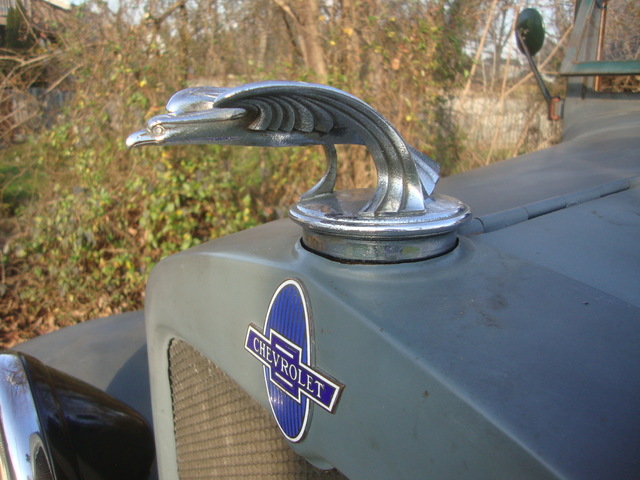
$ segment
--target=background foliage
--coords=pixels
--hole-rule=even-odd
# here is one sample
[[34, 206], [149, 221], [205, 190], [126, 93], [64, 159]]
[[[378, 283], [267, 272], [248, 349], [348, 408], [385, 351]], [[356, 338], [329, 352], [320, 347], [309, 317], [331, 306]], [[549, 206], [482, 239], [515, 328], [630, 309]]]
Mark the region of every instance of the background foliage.
[[[330, 84], [364, 99], [385, 115], [412, 145], [440, 161], [446, 174], [486, 161], [490, 157], [471, 155], [452, 112], [452, 97], [466, 86], [499, 94], [503, 72], [495, 60], [491, 76], [474, 74], [478, 51], [504, 51], [516, 2], [470, 0], [346, 0], [326, 2], [319, 0], [122, 0], [115, 10], [102, 0], [90, 0], [69, 14], [56, 35], [27, 48], [0, 51], [1, 82], [0, 123], [4, 146], [0, 153], [0, 269], [0, 337], [5, 345], [82, 320], [143, 307], [145, 282], [151, 267], [163, 257], [205, 241], [287, 215], [287, 208], [320, 177], [323, 170], [322, 153], [314, 148], [260, 149], [211, 146], [174, 147], [126, 151], [123, 140], [152, 116], [162, 112], [169, 95], [183, 87], [204, 84], [228, 86], [264, 79], [298, 79]], [[45, 112], [19, 118], [6, 102], [35, 86], [66, 93], [65, 109], [42, 129]], [[372, 167], [362, 148], [342, 147], [352, 161], [341, 166], [340, 187], [367, 186], [373, 183]], [[484, 43], [491, 30], [495, 39]]]

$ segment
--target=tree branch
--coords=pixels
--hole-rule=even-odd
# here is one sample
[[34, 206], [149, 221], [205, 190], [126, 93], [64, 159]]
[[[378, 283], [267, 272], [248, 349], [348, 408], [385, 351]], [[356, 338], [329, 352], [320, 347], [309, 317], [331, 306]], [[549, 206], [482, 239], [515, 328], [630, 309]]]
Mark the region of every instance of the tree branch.
[[159, 28], [162, 23], [177, 10], [185, 6], [187, 0], [178, 0], [168, 8], [163, 14], [156, 18], [152, 17], [151, 18], [157, 28]]

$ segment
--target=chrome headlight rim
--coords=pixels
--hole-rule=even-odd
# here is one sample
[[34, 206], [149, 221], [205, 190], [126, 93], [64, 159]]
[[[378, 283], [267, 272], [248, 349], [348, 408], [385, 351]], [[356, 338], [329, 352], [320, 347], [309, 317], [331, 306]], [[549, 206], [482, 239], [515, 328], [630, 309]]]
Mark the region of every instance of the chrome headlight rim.
[[42, 469], [47, 469], [50, 477], [54, 478], [49, 459], [51, 458], [43, 440], [43, 432], [35, 402], [22, 355], [14, 352], [4, 351], [0, 353], [0, 426], [2, 449], [0, 456], [0, 470], [6, 478], [18, 480], [29, 478], [42, 478]]

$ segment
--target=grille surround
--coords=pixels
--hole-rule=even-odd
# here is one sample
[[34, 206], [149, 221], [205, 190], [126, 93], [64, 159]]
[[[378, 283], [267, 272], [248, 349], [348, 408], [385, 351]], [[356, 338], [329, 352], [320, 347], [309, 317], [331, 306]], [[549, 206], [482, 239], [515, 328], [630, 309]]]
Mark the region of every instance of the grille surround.
[[187, 342], [174, 338], [169, 344], [168, 352], [169, 364], [169, 379], [171, 391], [176, 452], [180, 480], [230, 478], [314, 479], [345, 479], [337, 470], [325, 471], [318, 470], [292, 450], [282, 436], [272, 416], [248, 395], [229, 377], [205, 356]]

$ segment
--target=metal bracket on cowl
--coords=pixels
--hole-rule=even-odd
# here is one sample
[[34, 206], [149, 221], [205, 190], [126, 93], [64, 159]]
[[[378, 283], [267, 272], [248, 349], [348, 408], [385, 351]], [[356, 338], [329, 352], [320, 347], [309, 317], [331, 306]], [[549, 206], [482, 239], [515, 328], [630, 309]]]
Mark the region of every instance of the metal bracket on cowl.
[[[229, 88], [201, 87], [185, 89], [176, 93], [167, 104], [168, 113], [152, 118], [145, 129], [131, 135], [127, 140], [128, 147], [149, 144], [215, 144], [261, 146], [284, 146], [323, 145], [327, 159], [327, 168], [323, 178], [290, 209], [291, 219], [303, 226], [303, 243], [309, 250], [336, 260], [367, 263], [392, 263], [419, 260], [438, 256], [455, 248], [457, 228], [470, 218], [470, 209], [458, 200], [432, 193], [439, 178], [439, 165], [424, 154], [410, 146], [387, 120], [369, 105], [346, 92], [327, 86], [298, 82], [266, 81]], [[336, 144], [358, 144], [367, 146], [377, 170], [377, 185], [374, 189], [334, 190], [337, 172]]]

